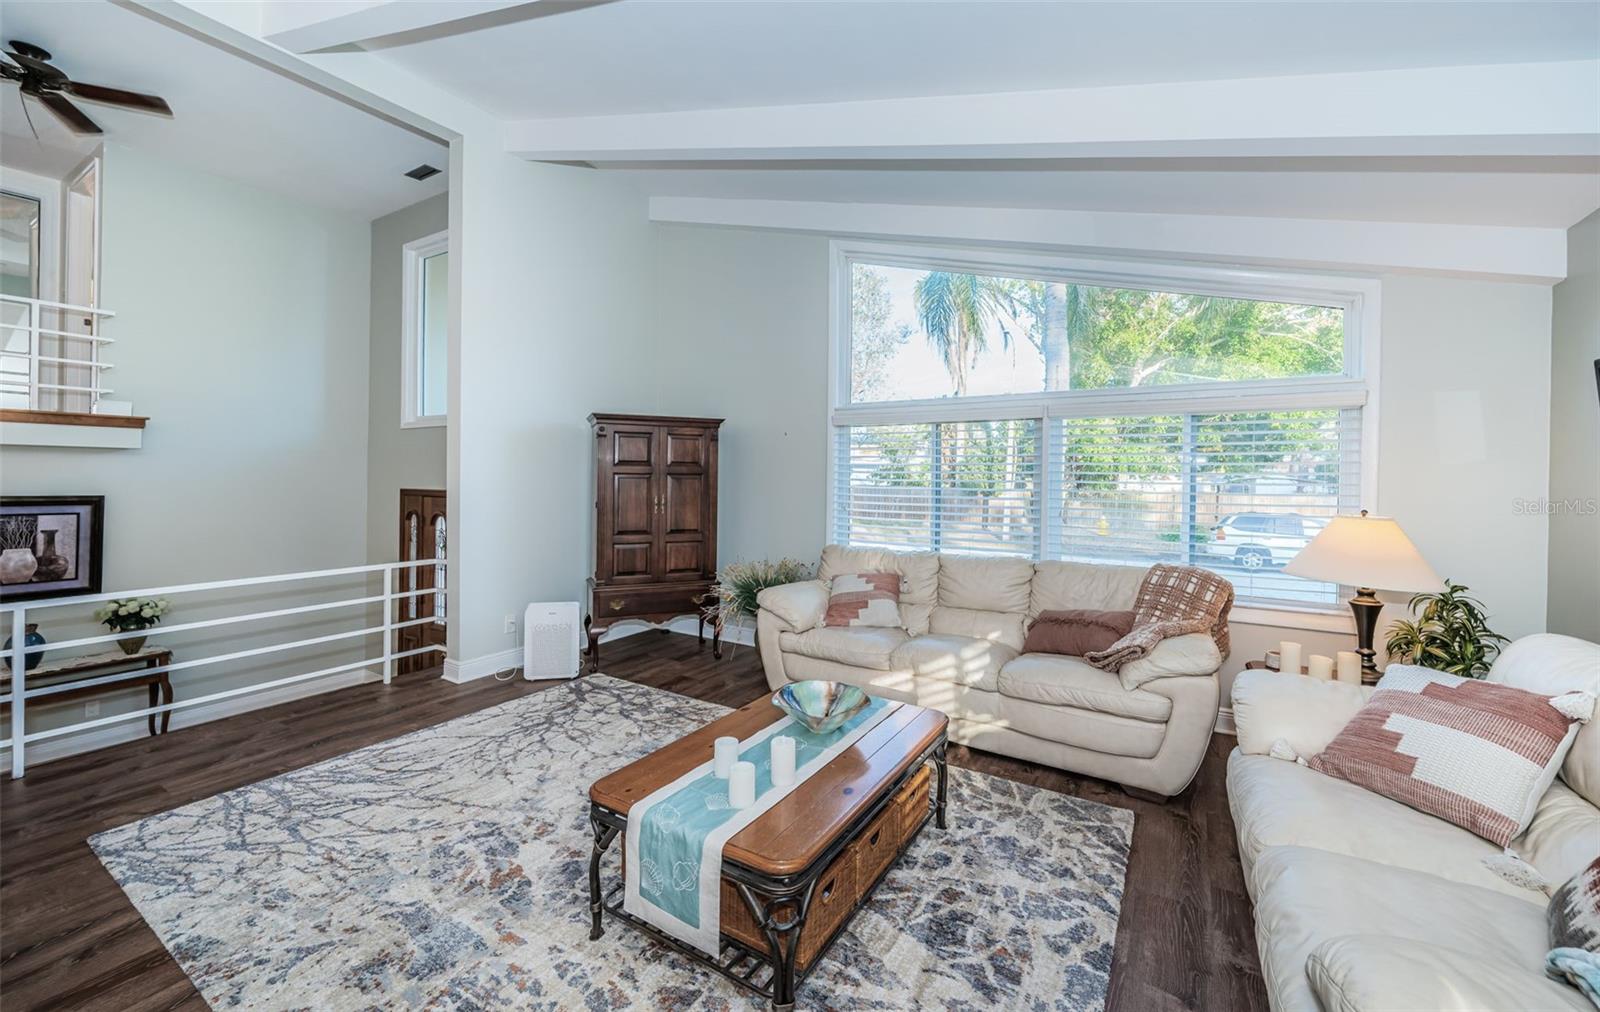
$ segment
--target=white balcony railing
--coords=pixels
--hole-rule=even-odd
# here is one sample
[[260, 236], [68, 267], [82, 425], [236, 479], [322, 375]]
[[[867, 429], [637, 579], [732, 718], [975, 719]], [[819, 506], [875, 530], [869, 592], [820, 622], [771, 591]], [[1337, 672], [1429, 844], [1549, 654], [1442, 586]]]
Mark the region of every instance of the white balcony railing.
[[[396, 660], [432, 652], [443, 654], [445, 648], [434, 643], [402, 651], [395, 649], [398, 630], [440, 622], [434, 615], [397, 621], [395, 603], [442, 592], [444, 559], [426, 559], [180, 585], [25, 602], [0, 603], [0, 613], [10, 612], [9, 689], [0, 696], [0, 704], [10, 704], [9, 738], [0, 744], [10, 749], [12, 778], [24, 777], [27, 746], [43, 740], [365, 668], [381, 670], [383, 684], [391, 683]], [[358, 659], [127, 712], [28, 733], [26, 729], [27, 702], [72, 690], [278, 654], [360, 639], [362, 648]], [[119, 673], [28, 688], [26, 684], [26, 657], [33, 653], [66, 651], [138, 637], [171, 637], [178, 633], [332, 613], [350, 610], [355, 628], [214, 654]], [[227, 591], [247, 591], [234, 596], [247, 597], [249, 589], [332, 582], [336, 599], [156, 626], [141, 630], [90, 635], [32, 647], [26, 645], [27, 627], [41, 612], [95, 606], [114, 599], [178, 597]], [[435, 575], [435, 585], [412, 590], [399, 590], [398, 572], [425, 566]], [[381, 574], [382, 592], [346, 597], [344, 586], [359, 580], [370, 590], [370, 581]], [[369, 638], [382, 637], [382, 650], [370, 656]], [[372, 609], [382, 606], [382, 622], [372, 621]]]
[[0, 408], [93, 413], [102, 398], [114, 391], [105, 385], [105, 372], [112, 368], [101, 352], [115, 340], [100, 334], [100, 322], [115, 315], [103, 309], [0, 294]]

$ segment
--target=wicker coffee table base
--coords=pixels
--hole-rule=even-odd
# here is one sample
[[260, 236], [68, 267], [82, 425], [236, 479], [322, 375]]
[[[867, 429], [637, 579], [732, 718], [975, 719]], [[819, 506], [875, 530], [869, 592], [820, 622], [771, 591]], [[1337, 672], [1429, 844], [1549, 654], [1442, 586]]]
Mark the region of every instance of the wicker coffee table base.
[[779, 877], [767, 876], [726, 860], [721, 871], [725, 882], [731, 883], [766, 939], [765, 951], [725, 934], [721, 935], [721, 950], [715, 959], [623, 910], [624, 884], [618, 883], [603, 891], [600, 862], [613, 840], [626, 829], [627, 817], [591, 802], [590, 819], [594, 839], [589, 869], [591, 940], [602, 938], [606, 915], [645, 934], [746, 989], [768, 999], [774, 1012], [788, 1012], [794, 1008], [796, 990], [826, 954], [827, 950], [914, 841], [927, 819], [901, 841], [899, 849], [860, 893], [859, 899], [805, 965], [798, 965], [798, 946], [817, 885], [843, 851], [852, 845], [927, 763], [934, 764], [938, 782], [931, 798], [934, 822], [942, 830], [946, 825], [947, 788], [946, 739], [942, 736], [888, 786], [879, 800], [841, 832], [812, 864], [798, 874]]

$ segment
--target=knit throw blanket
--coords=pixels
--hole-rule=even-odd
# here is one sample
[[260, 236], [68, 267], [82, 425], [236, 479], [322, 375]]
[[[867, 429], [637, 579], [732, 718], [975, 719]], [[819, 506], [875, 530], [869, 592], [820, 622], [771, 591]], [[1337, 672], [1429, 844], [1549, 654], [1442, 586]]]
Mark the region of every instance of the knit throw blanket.
[[1103, 670], [1119, 671], [1124, 664], [1144, 657], [1165, 638], [1209, 631], [1224, 659], [1229, 653], [1229, 629], [1227, 619], [1234, 600], [1234, 587], [1228, 580], [1198, 567], [1157, 564], [1144, 575], [1136, 600], [1134, 625], [1131, 631], [1107, 649], [1084, 655], [1088, 663]]

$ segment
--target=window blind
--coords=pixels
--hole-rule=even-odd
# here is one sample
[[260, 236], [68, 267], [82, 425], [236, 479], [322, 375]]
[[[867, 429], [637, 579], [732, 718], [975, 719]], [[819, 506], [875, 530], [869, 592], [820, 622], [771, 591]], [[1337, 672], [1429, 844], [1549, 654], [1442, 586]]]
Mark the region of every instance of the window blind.
[[833, 541], [854, 546], [1040, 558], [1144, 566], [1160, 562], [1196, 565], [1219, 572], [1234, 583], [1240, 602], [1335, 606], [1340, 588], [1284, 575], [1282, 568], [1333, 516], [1360, 508], [1360, 408], [1308, 411], [1254, 411], [839, 426], [835, 431]]
[[847, 426], [835, 429], [834, 540], [855, 546], [1038, 558], [1040, 543], [1040, 422], [1036, 419]]
[[1046, 545], [1046, 557], [1115, 564], [1149, 565], [1158, 562], [1198, 565], [1218, 572], [1234, 582], [1239, 600], [1328, 606], [1339, 600], [1339, 588], [1284, 575], [1281, 568], [1336, 514], [1359, 509], [1361, 409], [1334, 409], [1317, 411], [1271, 411], [1052, 419], [1048, 455], [1052, 489]]

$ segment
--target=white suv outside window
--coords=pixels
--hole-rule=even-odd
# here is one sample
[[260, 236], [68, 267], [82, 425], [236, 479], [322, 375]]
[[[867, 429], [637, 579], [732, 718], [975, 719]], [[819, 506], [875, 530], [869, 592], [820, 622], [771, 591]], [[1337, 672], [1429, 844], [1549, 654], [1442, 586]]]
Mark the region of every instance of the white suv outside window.
[[1305, 516], [1297, 513], [1280, 514], [1245, 512], [1224, 516], [1212, 529], [1212, 538], [1205, 546], [1206, 555], [1227, 560], [1245, 569], [1280, 568], [1297, 555], [1327, 524], [1327, 518]]

